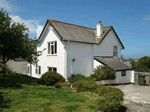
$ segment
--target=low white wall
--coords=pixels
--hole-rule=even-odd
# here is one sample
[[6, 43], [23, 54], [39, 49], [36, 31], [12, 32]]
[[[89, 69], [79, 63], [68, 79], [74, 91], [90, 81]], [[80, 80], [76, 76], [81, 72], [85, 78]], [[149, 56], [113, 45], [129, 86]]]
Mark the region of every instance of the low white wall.
[[96, 81], [96, 83], [101, 84], [119, 84], [130, 83], [134, 83], [134, 71], [130, 70], [129, 70], [127, 71], [126, 72], [126, 76], [121, 76], [121, 71], [116, 72], [116, 79], [112, 80], [108, 80]]

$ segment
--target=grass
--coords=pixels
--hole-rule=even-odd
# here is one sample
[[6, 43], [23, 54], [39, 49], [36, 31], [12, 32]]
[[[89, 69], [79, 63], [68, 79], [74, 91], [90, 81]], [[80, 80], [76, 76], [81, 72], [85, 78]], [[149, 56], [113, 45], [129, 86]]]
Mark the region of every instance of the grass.
[[97, 112], [98, 110], [98, 105], [97, 107], [98, 100], [98, 96], [96, 95], [91, 94], [87, 92], [79, 92], [81, 93], [71, 91], [71, 88], [59, 88], [49, 87], [41, 85], [36, 84], [36, 79], [24, 76], [11, 74], [4, 78], [2, 77], [4, 76], [0, 76], [0, 111], [7, 112], [51, 112], [49, 111], [58, 112], [77, 112], [75, 111], [82, 112]]

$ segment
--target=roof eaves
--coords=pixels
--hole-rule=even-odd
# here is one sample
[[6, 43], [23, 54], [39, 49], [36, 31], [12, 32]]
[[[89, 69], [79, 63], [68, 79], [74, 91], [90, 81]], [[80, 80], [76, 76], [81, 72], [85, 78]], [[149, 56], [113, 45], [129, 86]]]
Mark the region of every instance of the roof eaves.
[[112, 28], [116, 36], [121, 44], [123, 49], [125, 49], [124, 45], [123, 45], [116, 32], [112, 26]]

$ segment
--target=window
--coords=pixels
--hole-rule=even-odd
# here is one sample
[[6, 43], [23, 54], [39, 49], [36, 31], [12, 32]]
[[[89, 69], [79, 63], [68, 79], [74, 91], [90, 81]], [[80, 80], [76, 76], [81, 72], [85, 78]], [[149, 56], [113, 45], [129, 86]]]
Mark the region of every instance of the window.
[[121, 76], [126, 76], [126, 71], [121, 71]]
[[118, 50], [117, 46], [113, 46], [113, 56], [116, 57], [118, 56]]
[[57, 54], [57, 42], [55, 41], [51, 42], [48, 42], [48, 54]]
[[30, 67], [28, 65], [27, 70], [28, 75], [30, 72]]
[[53, 67], [48, 67], [48, 71], [52, 71], [57, 72], [57, 68]]
[[41, 74], [41, 66], [36, 66], [35, 72], [37, 73], [35, 74]]

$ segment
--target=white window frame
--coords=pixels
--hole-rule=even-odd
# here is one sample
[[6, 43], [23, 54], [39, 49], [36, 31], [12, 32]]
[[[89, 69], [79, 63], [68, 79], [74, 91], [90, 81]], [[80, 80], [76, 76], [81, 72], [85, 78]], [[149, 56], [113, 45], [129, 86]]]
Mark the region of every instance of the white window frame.
[[126, 71], [124, 70], [125, 71], [121, 71], [121, 75], [122, 77], [126, 76]]
[[[48, 42], [48, 53], [47, 51], [48, 55], [57, 55], [57, 41], [52, 41]], [[53, 47], [53, 48], [52, 49], [52, 47]]]
[[41, 66], [36, 66], [35, 69], [35, 73], [41, 75]]
[[50, 71], [49, 68], [53, 69], [52, 70], [53, 72], [55, 68], [57, 73], [57, 67], [48, 67], [48, 71]]
[[[114, 45], [113, 48], [113, 55], [114, 57], [118, 57], [118, 46]], [[116, 52], [116, 56], [115, 54]], [[115, 49], [115, 47], [116, 47], [116, 48]]]

